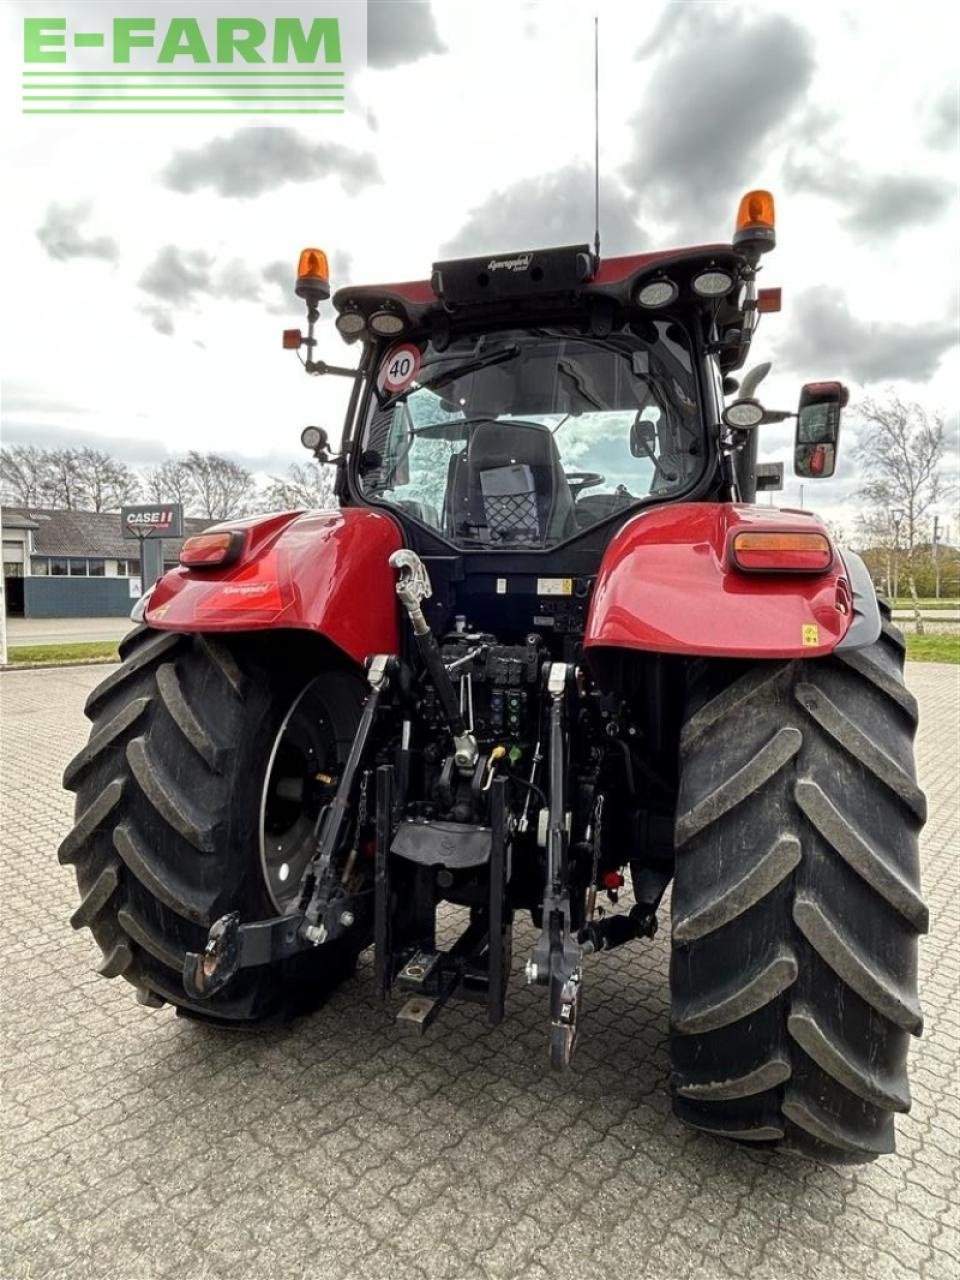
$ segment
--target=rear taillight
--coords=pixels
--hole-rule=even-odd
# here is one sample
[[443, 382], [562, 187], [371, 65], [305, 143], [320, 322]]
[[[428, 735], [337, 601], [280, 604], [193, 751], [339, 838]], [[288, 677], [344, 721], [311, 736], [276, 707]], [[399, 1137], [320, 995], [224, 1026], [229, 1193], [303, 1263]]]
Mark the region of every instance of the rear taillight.
[[204, 533], [187, 538], [182, 545], [179, 556], [180, 564], [189, 568], [223, 567], [237, 561], [244, 546], [245, 534], [240, 530], [227, 531]]
[[731, 542], [731, 556], [735, 567], [746, 572], [801, 572], [812, 573], [825, 572], [833, 564], [833, 550], [828, 538], [823, 533], [807, 532], [757, 532], [738, 532]]

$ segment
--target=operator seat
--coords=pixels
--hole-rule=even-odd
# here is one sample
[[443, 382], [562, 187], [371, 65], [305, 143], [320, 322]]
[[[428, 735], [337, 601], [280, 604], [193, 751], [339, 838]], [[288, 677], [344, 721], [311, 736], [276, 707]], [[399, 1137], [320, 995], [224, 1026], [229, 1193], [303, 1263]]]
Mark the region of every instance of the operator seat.
[[466, 449], [452, 458], [448, 477], [447, 508], [448, 531], [453, 535], [473, 537], [493, 545], [540, 545], [558, 542], [576, 531], [573, 496], [562, 469], [560, 457], [552, 432], [544, 425], [493, 420], [475, 425]]

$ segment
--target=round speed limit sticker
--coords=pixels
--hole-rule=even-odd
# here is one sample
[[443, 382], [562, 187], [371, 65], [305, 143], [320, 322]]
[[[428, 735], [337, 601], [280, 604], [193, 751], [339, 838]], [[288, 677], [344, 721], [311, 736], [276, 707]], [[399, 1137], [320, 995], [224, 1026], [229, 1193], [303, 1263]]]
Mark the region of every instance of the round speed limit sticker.
[[400, 392], [410, 385], [419, 373], [421, 362], [421, 352], [415, 344], [405, 343], [393, 347], [383, 359], [378, 373], [377, 384], [379, 390], [391, 395]]

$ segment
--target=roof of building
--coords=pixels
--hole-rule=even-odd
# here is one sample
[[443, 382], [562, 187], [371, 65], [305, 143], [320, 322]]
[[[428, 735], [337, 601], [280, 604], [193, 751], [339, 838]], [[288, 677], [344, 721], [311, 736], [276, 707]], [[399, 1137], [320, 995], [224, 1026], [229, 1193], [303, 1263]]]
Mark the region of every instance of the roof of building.
[[11, 508], [4, 506], [2, 510], [2, 526], [13, 529], [34, 529], [38, 527], [37, 522], [33, 520], [20, 509]]
[[[33, 529], [33, 553], [38, 555], [133, 559], [138, 555], [137, 540], [122, 536], [119, 512], [95, 512], [39, 508], [2, 507], [2, 522], [5, 527]], [[186, 537], [201, 532], [215, 522], [205, 519], [187, 517], [184, 522]], [[183, 539], [165, 538], [164, 543], [172, 559]]]

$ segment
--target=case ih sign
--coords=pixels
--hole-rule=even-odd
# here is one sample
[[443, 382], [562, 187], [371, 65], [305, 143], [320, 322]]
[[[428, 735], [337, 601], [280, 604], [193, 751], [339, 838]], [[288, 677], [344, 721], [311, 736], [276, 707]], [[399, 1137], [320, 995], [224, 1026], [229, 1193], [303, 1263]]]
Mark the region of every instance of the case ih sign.
[[167, 537], [178, 538], [183, 536], [183, 504], [174, 504], [126, 506], [121, 508], [121, 520], [123, 536], [130, 539], [161, 538]]

